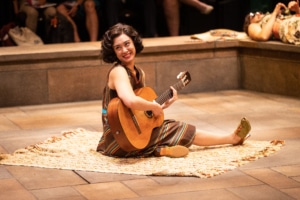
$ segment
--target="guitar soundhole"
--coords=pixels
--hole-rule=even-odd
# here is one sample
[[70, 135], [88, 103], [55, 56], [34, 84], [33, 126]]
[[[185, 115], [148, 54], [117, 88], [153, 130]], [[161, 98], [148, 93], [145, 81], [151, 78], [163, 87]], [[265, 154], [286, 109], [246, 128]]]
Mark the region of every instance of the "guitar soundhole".
[[153, 115], [152, 111], [145, 111], [145, 115], [149, 118], [152, 118], [153, 116]]

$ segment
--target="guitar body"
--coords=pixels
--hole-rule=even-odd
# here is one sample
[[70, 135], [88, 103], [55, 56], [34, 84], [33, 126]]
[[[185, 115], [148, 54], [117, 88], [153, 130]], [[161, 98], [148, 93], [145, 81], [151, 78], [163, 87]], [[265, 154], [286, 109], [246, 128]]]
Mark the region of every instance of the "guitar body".
[[[162, 125], [164, 120], [164, 116], [155, 117], [145, 112], [147, 111], [136, 110], [132, 110], [126, 107], [123, 103], [119, 98], [115, 98], [111, 100], [108, 106], [108, 121], [110, 125], [111, 130], [114, 137], [122, 149], [128, 152], [145, 148], [148, 144], [150, 140], [153, 129]], [[155, 92], [149, 87], [144, 87], [134, 91], [136, 95], [146, 100], [151, 101], [155, 100], [157, 96]]]
[[[122, 149], [128, 152], [142, 149], [146, 147], [149, 143], [151, 138], [152, 132], [154, 128], [161, 126], [164, 120], [164, 114], [157, 117], [153, 116], [151, 111], [132, 110], [125, 106], [122, 101], [118, 98], [114, 98], [109, 102], [108, 109], [108, 121], [110, 125], [111, 130], [114, 137]], [[154, 91], [149, 87], [144, 87], [138, 89], [134, 91], [136, 95], [146, 100], [150, 101], [154, 101], [161, 105], [169, 99], [173, 97], [173, 93], [171, 89], [166, 90], [163, 94], [158, 97]], [[189, 72], [185, 71], [181, 72], [177, 75], [178, 82], [172, 86], [178, 91], [185, 87], [191, 81], [191, 77]]]

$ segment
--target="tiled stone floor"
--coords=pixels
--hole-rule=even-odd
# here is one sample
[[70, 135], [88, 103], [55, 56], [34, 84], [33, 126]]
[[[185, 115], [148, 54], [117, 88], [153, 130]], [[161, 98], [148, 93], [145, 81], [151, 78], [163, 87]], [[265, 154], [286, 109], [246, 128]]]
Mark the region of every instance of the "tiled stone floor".
[[[280, 151], [270, 156], [247, 164], [234, 170], [212, 178], [204, 179], [189, 177], [160, 177], [112, 174], [37, 168], [18, 166], [0, 166], [0, 199], [6, 200], [33, 199], [70, 199], [74, 200], [85, 199], [156, 199], [171, 199], [175, 200], [192, 199], [273, 199], [300, 199], [300, 99], [282, 96], [246, 91], [237, 90], [180, 95], [179, 100], [170, 108], [166, 110], [166, 118], [173, 118], [186, 121], [196, 125], [200, 129], [222, 134], [233, 131], [242, 117], [247, 117], [252, 125], [252, 135], [251, 140], [267, 140], [278, 139], [285, 140], [286, 144]], [[82, 127], [89, 130], [102, 131], [101, 116], [101, 101], [84, 102], [0, 108], [0, 153], [11, 153], [15, 150], [44, 140], [53, 135], [60, 135], [61, 131]]]

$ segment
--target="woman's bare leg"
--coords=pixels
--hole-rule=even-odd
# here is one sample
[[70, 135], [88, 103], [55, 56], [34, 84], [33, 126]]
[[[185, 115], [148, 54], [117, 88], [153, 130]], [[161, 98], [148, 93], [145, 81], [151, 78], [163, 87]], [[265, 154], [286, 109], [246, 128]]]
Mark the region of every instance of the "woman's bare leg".
[[98, 20], [98, 16], [95, 8], [95, 4], [93, 0], [87, 0], [86, 2], [85, 0], [84, 7], [86, 15], [86, 27], [88, 31], [90, 39], [90, 41], [97, 41], [98, 37], [98, 26], [99, 28]]
[[168, 28], [170, 37], [171, 36], [177, 36], [179, 35], [180, 19], [180, 8], [179, 10], [180, 4], [178, 0], [163, 0], [163, 7], [165, 15]]
[[196, 8], [197, 9], [202, 13], [205, 14], [209, 14], [213, 9], [213, 7], [200, 1], [196, 0], [181, 0], [179, 1], [185, 4], [189, 5]]
[[225, 135], [223, 134], [219, 134], [207, 133], [203, 131], [197, 130], [196, 129], [196, 134], [194, 139], [193, 142], [194, 145], [203, 146], [219, 145], [226, 144], [241, 145], [250, 135], [249, 133], [251, 129], [251, 126], [249, 122], [246, 118], [242, 118], [240, 123], [234, 132]]
[[76, 24], [75, 23], [71, 17], [69, 16], [68, 11], [68, 10], [65, 5], [61, 4], [57, 6], [57, 11], [59, 12], [66, 17], [68, 21], [72, 24], [74, 35], [74, 42], [80, 42], [80, 38], [78, 33]]
[[234, 133], [224, 135], [222, 134], [218, 134], [208, 133], [198, 130], [197, 129], [196, 134], [193, 143], [194, 145], [201, 146], [210, 146], [214, 145], [231, 144], [237, 144], [241, 139], [240, 137], [233, 132]]

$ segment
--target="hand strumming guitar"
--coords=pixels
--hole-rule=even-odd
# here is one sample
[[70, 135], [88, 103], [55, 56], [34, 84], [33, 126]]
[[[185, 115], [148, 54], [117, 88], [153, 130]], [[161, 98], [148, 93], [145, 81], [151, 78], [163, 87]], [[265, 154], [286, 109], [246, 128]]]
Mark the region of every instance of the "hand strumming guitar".
[[151, 110], [155, 118], [156, 117], [160, 117], [158, 116], [163, 115], [163, 109], [162, 105], [158, 104], [157, 102], [153, 101], [154, 106], [153, 106], [152, 110]]

